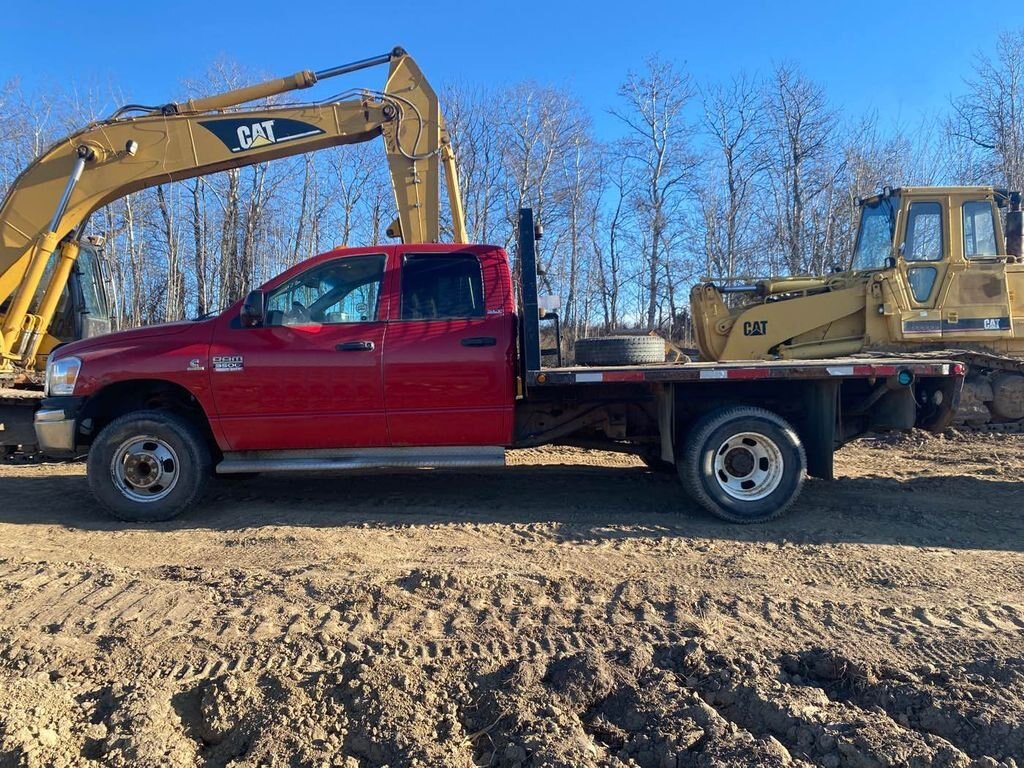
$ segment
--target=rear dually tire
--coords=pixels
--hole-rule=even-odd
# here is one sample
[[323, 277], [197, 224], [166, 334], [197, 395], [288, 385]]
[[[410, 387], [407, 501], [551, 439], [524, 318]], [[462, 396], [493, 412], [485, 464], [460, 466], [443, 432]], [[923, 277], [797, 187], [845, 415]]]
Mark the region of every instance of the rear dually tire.
[[806, 455], [797, 433], [785, 420], [768, 410], [752, 407], [728, 407], [709, 412], [697, 421], [687, 435], [677, 466], [683, 485], [694, 500], [717, 517], [736, 523], [765, 522], [781, 515], [800, 496], [806, 469]]

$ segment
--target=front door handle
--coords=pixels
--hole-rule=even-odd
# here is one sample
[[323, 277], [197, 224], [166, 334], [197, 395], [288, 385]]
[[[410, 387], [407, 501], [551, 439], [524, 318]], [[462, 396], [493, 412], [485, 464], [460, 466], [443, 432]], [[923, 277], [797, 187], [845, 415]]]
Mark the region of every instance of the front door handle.
[[364, 340], [362, 341], [357, 341], [342, 343], [336, 345], [336, 351], [372, 351], [375, 349], [375, 345], [373, 341]]
[[497, 340], [495, 337], [483, 337], [473, 337], [463, 338], [460, 342], [462, 346], [471, 347], [479, 347], [496, 346]]

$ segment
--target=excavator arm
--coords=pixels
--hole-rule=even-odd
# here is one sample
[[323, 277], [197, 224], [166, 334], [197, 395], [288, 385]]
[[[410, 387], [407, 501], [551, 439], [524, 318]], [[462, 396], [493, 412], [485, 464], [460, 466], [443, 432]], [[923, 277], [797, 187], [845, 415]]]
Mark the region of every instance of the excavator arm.
[[[435, 93], [411, 57], [398, 47], [389, 54], [320, 72], [308, 71], [210, 97], [156, 108], [126, 107], [109, 120], [95, 123], [55, 144], [17, 178], [0, 208], [0, 305], [8, 302], [0, 331], [0, 371], [15, 364], [31, 369], [79, 251], [78, 240], [87, 217], [95, 210], [130, 193], [156, 185], [383, 136], [399, 217], [387, 233], [406, 242], [437, 242], [440, 237], [439, 169], [444, 164], [455, 242], [467, 242], [454, 159]], [[309, 86], [328, 78], [387, 62], [391, 66], [384, 90], [352, 92], [325, 102], [255, 108], [238, 106]], [[55, 254], [57, 259], [40, 300], [35, 301]]]

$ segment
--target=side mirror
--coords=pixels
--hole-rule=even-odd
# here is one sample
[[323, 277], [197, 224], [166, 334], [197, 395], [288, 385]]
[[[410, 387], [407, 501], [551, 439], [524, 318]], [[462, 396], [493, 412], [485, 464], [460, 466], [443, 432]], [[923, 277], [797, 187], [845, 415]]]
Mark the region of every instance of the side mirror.
[[897, 264], [897, 260], [894, 256], [885, 257], [887, 258], [885, 263], [887, 269], [892, 269], [896, 268]]
[[265, 316], [265, 296], [262, 290], [253, 290], [247, 294], [243, 302], [240, 313], [240, 319], [242, 327], [260, 327], [263, 325]]

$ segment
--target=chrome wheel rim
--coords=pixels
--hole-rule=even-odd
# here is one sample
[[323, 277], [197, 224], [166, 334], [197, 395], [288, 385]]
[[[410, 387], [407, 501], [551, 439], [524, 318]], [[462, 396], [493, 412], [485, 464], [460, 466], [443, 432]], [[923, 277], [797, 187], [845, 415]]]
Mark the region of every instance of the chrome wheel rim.
[[731, 498], [742, 501], [755, 501], [765, 498], [778, 488], [784, 475], [784, 461], [782, 452], [775, 442], [760, 433], [742, 432], [730, 436], [721, 445], [714, 456], [714, 476], [720, 487]]
[[150, 503], [159, 501], [172, 492], [178, 480], [180, 471], [178, 456], [172, 447], [162, 439], [150, 436], [136, 436], [122, 443], [114, 453], [111, 463], [111, 476], [114, 484], [125, 497], [138, 503]]

